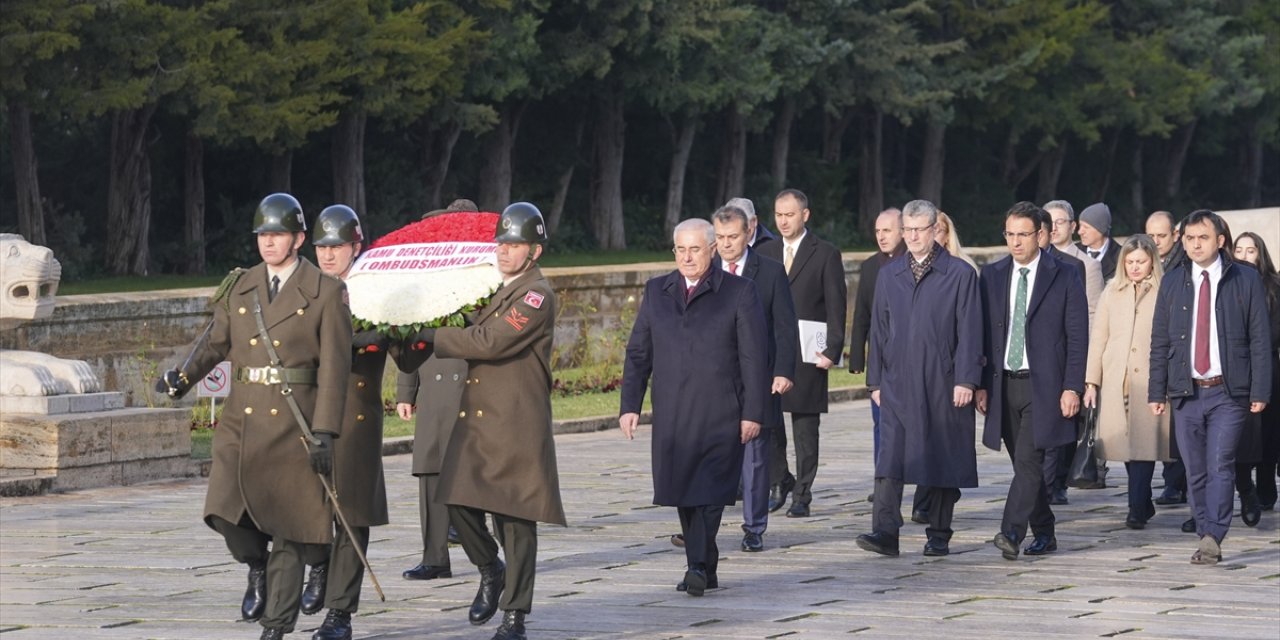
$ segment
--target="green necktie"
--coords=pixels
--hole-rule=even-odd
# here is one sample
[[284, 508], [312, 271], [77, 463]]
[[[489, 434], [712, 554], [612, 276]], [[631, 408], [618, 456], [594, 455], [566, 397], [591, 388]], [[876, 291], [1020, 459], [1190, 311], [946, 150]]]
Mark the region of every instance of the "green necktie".
[[1025, 349], [1026, 338], [1025, 331], [1025, 321], [1027, 301], [1027, 291], [1028, 287], [1027, 276], [1029, 268], [1023, 267], [1019, 269], [1020, 277], [1015, 297], [1014, 310], [1012, 320], [1012, 330], [1007, 360], [1007, 364], [1010, 370], [1017, 370], [1021, 368]]

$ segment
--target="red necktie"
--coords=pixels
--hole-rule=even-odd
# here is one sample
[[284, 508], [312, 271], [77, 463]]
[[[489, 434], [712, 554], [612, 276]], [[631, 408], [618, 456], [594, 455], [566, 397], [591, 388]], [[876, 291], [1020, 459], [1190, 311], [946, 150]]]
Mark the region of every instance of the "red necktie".
[[730, 273], [734, 275], [736, 275], [738, 266], [736, 262], [734, 263], [730, 263]]
[[694, 285], [687, 286], [686, 293], [686, 304], [690, 300], [693, 293], [696, 287], [696, 284]]
[[1210, 313], [1210, 286], [1209, 275], [1207, 271], [1202, 271], [1203, 277], [1199, 290], [1197, 311], [1195, 323], [1194, 368], [1197, 373], [1202, 376], [1210, 369], [1209, 335]]

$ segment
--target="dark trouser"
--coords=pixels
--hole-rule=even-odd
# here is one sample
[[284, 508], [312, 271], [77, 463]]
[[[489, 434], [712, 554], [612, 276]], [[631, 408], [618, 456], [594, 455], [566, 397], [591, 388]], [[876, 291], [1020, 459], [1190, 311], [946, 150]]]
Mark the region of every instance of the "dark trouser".
[[[537, 550], [537, 522], [494, 513], [495, 527], [503, 541], [502, 545], [506, 560], [505, 586], [498, 606], [505, 611], [520, 611], [526, 613], [531, 611], [534, 587]], [[485, 525], [485, 511], [449, 504], [449, 516], [456, 529], [463, 547], [470, 561], [477, 567], [484, 567], [498, 560], [498, 544], [489, 533]]]
[[881, 409], [879, 404], [872, 400], [871, 403], [871, 413], [873, 421], [873, 464], [878, 463], [878, 459], [880, 448], [880, 421]]
[[[223, 537], [233, 557], [239, 562], [256, 565], [266, 561], [267, 601], [265, 612], [259, 623], [264, 627], [284, 629], [288, 632], [292, 632], [298, 616], [306, 564], [323, 563], [328, 557], [329, 545], [301, 543], [270, 536], [259, 530], [245, 513], [236, 525], [216, 516], [210, 516], [210, 523]], [[271, 544], [270, 554], [266, 552], [268, 540]]]
[[[917, 490], [917, 496], [920, 500], [920, 508], [928, 512], [929, 525], [926, 529], [927, 538], [949, 541], [953, 532], [951, 526], [955, 506], [961, 494], [960, 489], [933, 486], [927, 487], [919, 486]], [[875, 492], [873, 508], [872, 530], [897, 537], [903, 523], [901, 508], [904, 484], [901, 479], [881, 477], [876, 477], [875, 482]]]
[[1155, 466], [1155, 461], [1126, 461], [1125, 466], [1128, 478], [1128, 506], [1130, 515], [1144, 521], [1150, 518], [1156, 512], [1152, 498], [1152, 490], [1151, 485], [1154, 474]]
[[1169, 462], [1162, 463], [1162, 478], [1164, 482], [1164, 494], [1169, 494], [1173, 492], [1181, 492], [1185, 494], [1187, 486], [1185, 468], [1181, 459], [1176, 459]]
[[912, 512], [913, 514], [918, 511], [928, 511], [928, 501], [930, 498], [930, 491], [932, 487], [924, 485], [917, 485], [916, 489], [913, 495]]
[[1025, 539], [1028, 523], [1034, 536], [1050, 536], [1054, 534], [1055, 518], [1048, 503], [1045, 478], [1054, 476], [1045, 466], [1045, 450], [1036, 448], [1034, 444], [1032, 418], [1032, 384], [1029, 378], [1004, 378], [1004, 397], [1002, 438], [1012, 460], [1014, 471], [1003, 513], [1001, 529], [1016, 545]]
[[742, 471], [743, 501], [743, 530], [758, 534], [764, 534], [768, 524], [769, 478], [768, 470], [771, 433], [781, 429], [763, 429], [758, 437], [745, 444]]
[[785, 421], [784, 421], [772, 429], [771, 439], [768, 447], [769, 457], [768, 462], [769, 480], [770, 486], [775, 486], [791, 475], [787, 453], [788, 440]]
[[1185, 399], [1174, 401], [1178, 444], [1186, 468], [1188, 485], [1188, 502], [1200, 536], [1212, 535], [1220, 544], [1229, 530], [1234, 503], [1236, 450], [1249, 410], [1228, 395], [1224, 384], [1210, 388], [1193, 387], [1193, 394]]
[[419, 476], [419, 501], [420, 519], [423, 547], [422, 564], [429, 566], [450, 567], [448, 548], [449, 508], [437, 500], [439, 474], [426, 474]]
[[718, 549], [716, 538], [721, 521], [724, 507], [720, 505], [710, 505], [693, 507], [676, 507], [685, 541], [685, 548], [688, 568], [703, 568], [709, 577], [716, 575], [718, 563]]
[[812, 499], [812, 486], [816, 476], [819, 454], [819, 436], [820, 414], [796, 413], [792, 412], [792, 434], [796, 456], [796, 469], [797, 482], [794, 492], [793, 503], [809, 505]]
[[347, 535], [346, 531], [339, 523], [329, 561], [326, 589], [325, 607], [350, 613], [357, 612], [365, 568], [356, 551], [357, 544], [361, 553], [367, 552], [370, 533], [370, 527], [352, 527], [353, 538]]

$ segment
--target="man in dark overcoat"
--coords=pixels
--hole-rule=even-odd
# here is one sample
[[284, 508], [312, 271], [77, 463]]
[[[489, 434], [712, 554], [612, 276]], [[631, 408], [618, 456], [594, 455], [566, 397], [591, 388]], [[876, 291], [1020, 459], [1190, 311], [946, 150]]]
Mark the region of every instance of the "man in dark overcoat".
[[652, 379], [653, 420], [652, 457], [654, 504], [677, 507], [685, 543], [687, 569], [678, 588], [695, 597], [718, 585], [716, 536], [725, 505], [734, 504], [742, 469], [744, 445], [757, 437], [769, 413], [769, 375], [766, 321], [754, 282], [710, 267], [715, 250], [715, 229], [707, 220], [690, 219], [678, 224], [673, 235], [677, 270], [649, 280], [627, 347], [619, 422], [623, 435], [633, 439], [646, 389]]
[[[418, 479], [420, 527], [423, 545], [423, 551], [420, 563], [402, 573], [405, 579], [424, 580], [453, 577], [448, 549], [450, 524], [447, 505], [439, 500], [439, 478], [448, 442], [458, 418], [462, 394], [468, 378], [466, 360], [439, 357], [433, 354], [419, 368], [398, 374], [396, 386], [397, 413], [401, 419], [411, 420], [416, 412], [411, 472]], [[446, 213], [479, 211], [474, 202], [467, 199], [456, 199], [444, 209], [431, 211], [421, 217], [425, 219]]]
[[[795, 387], [782, 399], [783, 410], [792, 414], [792, 436], [796, 458], [796, 473], [792, 503], [787, 513], [787, 517], [808, 517], [819, 458], [819, 437], [820, 415], [828, 411], [828, 371], [840, 361], [844, 344], [847, 288], [841, 255], [838, 248], [806, 228], [810, 215], [807, 195], [796, 189], [785, 189], [775, 199], [774, 218], [782, 239], [762, 245], [760, 254], [781, 262], [786, 270], [798, 319], [825, 324], [825, 347], [814, 353], [801, 353], [801, 343], [797, 343]], [[781, 503], [792, 488], [784, 483], [776, 491]], [[782, 449], [785, 464], [785, 442]]]
[[1029, 202], [1018, 202], [1006, 214], [1004, 235], [1011, 255], [983, 267], [980, 278], [983, 313], [983, 342], [984, 364], [981, 387], [977, 393], [977, 409], [986, 415], [983, 437], [984, 446], [999, 451], [1002, 440], [1010, 454], [1014, 469], [1000, 528], [993, 541], [1007, 560], [1017, 560], [1020, 546], [1029, 525], [1035, 540], [1024, 550], [1029, 556], [1056, 552], [1055, 519], [1048, 502], [1044, 466], [1045, 451], [1072, 442], [1076, 436], [1074, 417], [1079, 409], [1084, 382], [1084, 366], [1087, 355], [1088, 314], [1085, 293], [1076, 275], [1038, 247], [1039, 207]]
[[875, 488], [872, 533], [859, 536], [856, 542], [861, 548], [886, 555], [898, 556], [903, 483], [925, 486], [921, 507], [929, 519], [924, 556], [948, 555], [952, 515], [962, 487], [977, 487], [973, 394], [981, 380], [981, 308], [976, 272], [964, 261], [954, 258], [935, 239], [938, 210], [930, 201], [918, 200], [907, 203], [902, 212], [902, 227], [909, 252], [885, 265], [877, 282], [871, 314], [870, 355], [867, 366], [867, 385], [881, 408], [881, 452], [876, 458]]
[[[867, 368], [867, 345], [872, 324], [872, 308], [877, 278], [883, 266], [893, 259], [906, 253], [907, 248], [903, 240], [901, 211], [896, 208], [887, 208], [879, 214], [875, 223], [875, 234], [878, 250], [861, 263], [858, 286], [856, 291], [850, 331], [850, 355], [848, 365], [850, 373], [863, 373]], [[881, 404], [873, 400], [871, 406], [873, 425], [873, 456], [878, 458], [880, 447]]]
[[[265, 640], [279, 639], [293, 630], [299, 611], [305, 565], [309, 559], [324, 558], [324, 545], [333, 541], [333, 514], [318, 474], [329, 474], [333, 463], [333, 441], [342, 431], [352, 353], [352, 324], [343, 284], [297, 254], [307, 237], [301, 206], [288, 194], [271, 194], [259, 204], [254, 227], [262, 263], [248, 270], [235, 270], [215, 293], [212, 328], [196, 342], [187, 361], [164, 375], [158, 387], [178, 398], [223, 360], [232, 361], [232, 386], [213, 440], [213, 462], [204, 510], [205, 523], [222, 534], [234, 559], [250, 566], [249, 584], [242, 607], [244, 618], [259, 619]], [[290, 396], [315, 436], [312, 444], [304, 449]], [[255, 319], [258, 305], [271, 342], [264, 343]], [[292, 390], [288, 397], [280, 392], [285, 385]], [[270, 349], [278, 354], [280, 362], [273, 362]], [[269, 556], [264, 555], [268, 540], [272, 543]]]
[[[525, 638], [525, 617], [532, 607], [537, 547], [537, 522], [565, 525], [552, 430], [551, 402], [551, 362], [557, 302], [554, 292], [536, 264], [548, 239], [544, 219], [534, 204], [519, 202], [508, 206], [501, 214], [496, 232], [496, 257], [504, 283], [472, 326], [425, 330], [418, 335], [426, 342], [433, 342], [436, 356], [467, 360], [469, 369], [457, 423], [448, 443], [440, 480], [439, 499], [449, 506], [449, 513], [467, 556], [481, 573], [480, 585], [468, 615], [473, 625], [485, 624], [500, 607], [505, 614], [493, 640], [520, 640]], [[485, 512], [493, 514], [507, 563], [498, 559], [498, 545], [485, 526]]]

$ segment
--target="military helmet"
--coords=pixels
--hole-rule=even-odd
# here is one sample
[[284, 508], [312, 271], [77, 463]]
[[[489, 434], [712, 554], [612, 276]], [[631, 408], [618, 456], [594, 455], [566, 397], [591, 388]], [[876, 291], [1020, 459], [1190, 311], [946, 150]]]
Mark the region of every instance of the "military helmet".
[[364, 238], [361, 228], [360, 221], [354, 210], [345, 205], [338, 204], [327, 207], [316, 218], [312, 235], [312, 244], [316, 246], [338, 246], [355, 242], [363, 242]]
[[525, 243], [545, 244], [548, 240], [544, 218], [536, 206], [527, 202], [516, 202], [505, 208], [499, 219], [495, 234], [495, 242]]
[[297, 199], [286, 193], [276, 193], [268, 196], [261, 201], [255, 214], [253, 231], [255, 234], [267, 232], [277, 232], [294, 233], [303, 232], [307, 230], [302, 208]]

